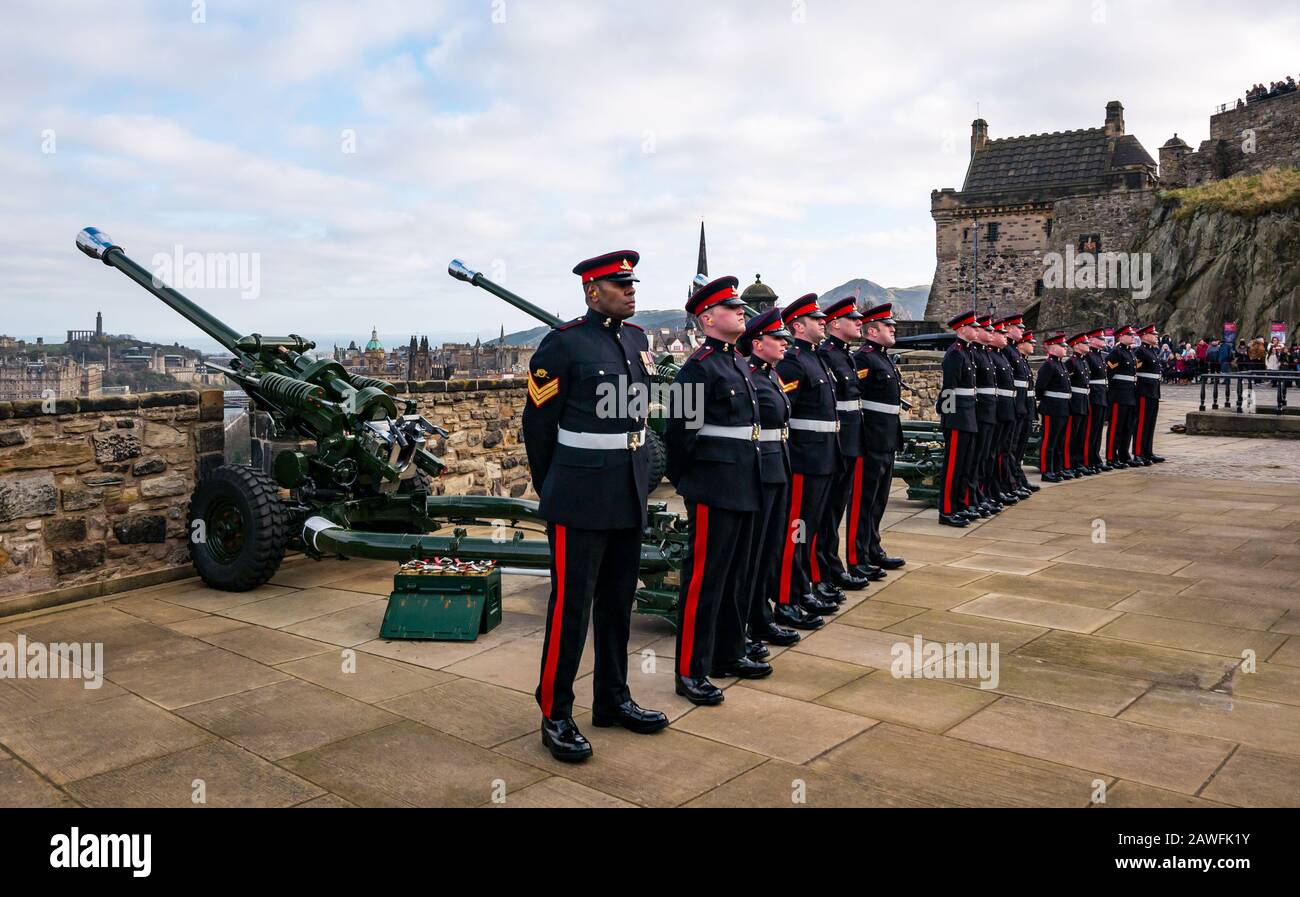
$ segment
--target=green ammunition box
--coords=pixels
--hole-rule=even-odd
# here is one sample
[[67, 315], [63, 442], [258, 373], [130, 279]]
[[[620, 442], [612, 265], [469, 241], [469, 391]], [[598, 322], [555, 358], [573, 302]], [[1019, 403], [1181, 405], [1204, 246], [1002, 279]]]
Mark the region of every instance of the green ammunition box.
[[498, 568], [482, 574], [435, 575], [398, 573], [394, 578], [394, 590], [390, 596], [381, 629], [381, 638], [393, 640], [427, 640], [474, 641], [480, 633], [489, 632], [502, 622], [501, 576]]

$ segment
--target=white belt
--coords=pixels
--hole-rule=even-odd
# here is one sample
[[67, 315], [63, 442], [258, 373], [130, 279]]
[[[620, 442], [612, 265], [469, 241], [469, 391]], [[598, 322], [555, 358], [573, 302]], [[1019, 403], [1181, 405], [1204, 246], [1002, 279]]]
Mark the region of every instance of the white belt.
[[1072, 386], [1071, 389], [1072, 393], [1081, 394], [1089, 394], [1090, 390], [1086, 387], [1080, 387]]
[[1063, 399], [1068, 400], [1071, 398], [1071, 394], [1062, 392], [1045, 391], [1044, 396], [1048, 398]]
[[756, 441], [760, 439], [761, 431], [758, 425], [748, 426], [726, 426], [703, 424], [698, 431], [698, 435], [749, 441]]
[[1024, 380], [1014, 380], [1013, 382], [1015, 387], [1020, 388], [1028, 388], [1028, 381]]
[[775, 442], [786, 441], [788, 434], [788, 428], [780, 429], [760, 429], [759, 442]]
[[953, 388], [953, 389], [947, 391], [956, 396], [975, 396], [975, 388]]
[[832, 421], [792, 418], [789, 422], [789, 428], [793, 430], [800, 430], [818, 432], [839, 432], [839, 420]]
[[998, 388], [996, 391], [996, 395], [1000, 397], [1015, 397], [1015, 391], [1011, 390]]
[[860, 400], [847, 400], [843, 401], [836, 401], [836, 407], [837, 411], [846, 412], [855, 412], [860, 411]]
[[863, 410], [867, 410], [887, 414], [897, 415], [900, 414], [900, 406], [870, 401], [862, 399], [861, 403]]
[[1139, 372], [1136, 376], [1141, 377], [1155, 379], [1161, 379], [1161, 375], [1152, 373]]
[[976, 388], [975, 392], [978, 395], [996, 395], [996, 388]]
[[1089, 384], [1093, 386], [1107, 386], [1107, 379], [1089, 379]]
[[1131, 382], [1135, 382], [1136, 378], [1130, 375], [1112, 375], [1112, 379], [1115, 380]]
[[577, 448], [601, 450], [635, 450], [645, 444], [646, 432], [644, 428], [639, 431], [624, 433], [590, 433], [571, 431], [559, 428], [557, 440], [559, 444]]

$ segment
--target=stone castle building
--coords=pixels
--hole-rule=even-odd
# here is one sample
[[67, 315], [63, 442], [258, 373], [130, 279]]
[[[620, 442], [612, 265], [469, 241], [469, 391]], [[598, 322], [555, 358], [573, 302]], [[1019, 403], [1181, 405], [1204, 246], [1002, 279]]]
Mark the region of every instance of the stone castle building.
[[1266, 96], [1223, 106], [1210, 119], [1210, 136], [1195, 151], [1175, 134], [1159, 151], [1161, 187], [1172, 188], [1192, 186], [1241, 175], [1255, 174], [1273, 167], [1300, 168], [1300, 90], [1271, 97]]
[[990, 140], [987, 121], [978, 118], [972, 125], [971, 155], [962, 189], [945, 188], [931, 193], [931, 212], [936, 224], [937, 262], [925, 318], [942, 321], [974, 303], [981, 313], [1025, 312], [1031, 326], [1070, 326], [1068, 310], [1042, 316], [1044, 253], [1073, 246], [1080, 251], [1102, 252], [1127, 246], [1156, 199], [1157, 164], [1134, 136], [1125, 133], [1124, 110], [1120, 101], [1108, 102], [1102, 127]]

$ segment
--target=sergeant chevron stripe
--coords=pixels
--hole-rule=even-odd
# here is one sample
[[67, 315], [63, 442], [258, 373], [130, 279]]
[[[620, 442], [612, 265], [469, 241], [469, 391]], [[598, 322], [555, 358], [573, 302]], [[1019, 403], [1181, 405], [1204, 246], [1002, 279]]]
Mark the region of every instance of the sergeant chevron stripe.
[[536, 407], [540, 407], [546, 402], [555, 397], [558, 393], [560, 382], [558, 376], [547, 383], [539, 383], [531, 371], [528, 376], [528, 391], [531, 399]]

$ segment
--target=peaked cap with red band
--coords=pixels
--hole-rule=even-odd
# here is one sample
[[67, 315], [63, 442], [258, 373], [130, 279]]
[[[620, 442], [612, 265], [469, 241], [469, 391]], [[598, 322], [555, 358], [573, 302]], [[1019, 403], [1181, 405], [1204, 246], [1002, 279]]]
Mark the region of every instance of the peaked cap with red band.
[[977, 318], [974, 311], [965, 311], [956, 315], [947, 322], [947, 326], [951, 329], [955, 330], [963, 326], [979, 326], [976, 322]]
[[1025, 331], [1017, 343], [1034, 343], [1035, 341], [1034, 335], [1032, 331]]
[[1005, 327], [1016, 326], [1023, 328], [1024, 324], [1023, 314], [1018, 313], [1007, 316], [995, 322], [995, 326], [1000, 325]]
[[863, 318], [864, 324], [869, 323], [883, 323], [894, 324], [896, 321], [892, 314], [892, 303], [883, 303], [867, 310], [863, 314]]
[[1138, 335], [1156, 334], [1158, 330], [1155, 324], [1151, 323], [1143, 327], [1137, 331]]
[[781, 313], [782, 320], [787, 324], [800, 317], [808, 316], [815, 318], [825, 318], [826, 314], [818, 306], [816, 293], [809, 293], [789, 304]]
[[857, 308], [857, 296], [849, 296], [836, 301], [825, 309], [825, 315], [828, 320], [843, 318], [858, 320], [863, 317]]
[[580, 262], [573, 269], [573, 273], [581, 276], [583, 285], [599, 280], [609, 280], [619, 282], [640, 282], [632, 273], [640, 258], [639, 253], [629, 250], [625, 250], [606, 254]]
[[749, 356], [752, 351], [752, 346], [754, 341], [764, 336], [771, 336], [786, 339], [791, 339], [791, 333], [786, 329], [782, 319], [780, 309], [774, 307], [763, 312], [750, 320], [743, 334], [736, 342], [736, 348], [742, 355]]
[[1044, 346], [1064, 345], [1066, 341], [1066, 337], [1064, 333], [1058, 332], [1047, 338], [1044, 342]]
[[1073, 335], [1068, 338], [1068, 345], [1072, 347], [1076, 345], [1085, 343], [1088, 337], [1087, 332], [1080, 332]]
[[745, 306], [737, 291], [738, 278], [731, 276], [725, 276], [714, 280], [698, 289], [686, 303], [686, 309], [690, 314], [699, 315], [710, 308], [720, 305], [730, 307]]
[[1087, 332], [1086, 336], [1090, 339], [1104, 339], [1104, 328], [1097, 328]]
[[1131, 325], [1125, 325], [1115, 330], [1115, 336], [1118, 337], [1126, 335], [1136, 335], [1136, 332]]

